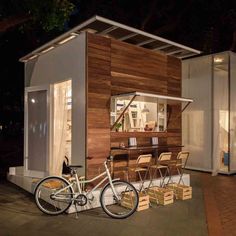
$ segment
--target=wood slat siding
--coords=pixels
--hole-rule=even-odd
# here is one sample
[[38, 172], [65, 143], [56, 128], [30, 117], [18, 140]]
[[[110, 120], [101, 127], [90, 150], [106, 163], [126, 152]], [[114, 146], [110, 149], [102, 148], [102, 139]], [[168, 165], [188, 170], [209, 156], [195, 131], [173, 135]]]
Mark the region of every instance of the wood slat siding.
[[101, 164], [110, 152], [110, 101], [111, 91], [110, 89], [111, 85], [110, 50], [110, 39], [105, 38], [91, 34], [87, 34], [87, 156], [94, 158], [87, 161], [87, 177], [92, 177], [98, 174], [100, 170], [96, 167], [101, 166]]
[[167, 87], [168, 83], [167, 72], [167, 56], [150, 51], [146, 49], [134, 46], [126, 43], [111, 39], [111, 68], [112, 72], [111, 85], [111, 95], [135, 91], [142, 92], [152, 92], [156, 93], [167, 94]]
[[[112, 39], [88, 33], [87, 40], [87, 84], [88, 82], [87, 95], [88, 99], [87, 106], [87, 155], [94, 158], [87, 161], [87, 177], [91, 177], [97, 174], [102, 168], [102, 163], [106, 157], [110, 154], [110, 147], [118, 147], [121, 142], [128, 146], [128, 137], [136, 137], [139, 145], [146, 145], [150, 144], [150, 138], [154, 136], [159, 137], [159, 143], [164, 144], [172, 144], [181, 145], [181, 116], [177, 117], [181, 109], [181, 105], [169, 105], [172, 111], [171, 117], [169, 121], [169, 127], [168, 132], [159, 132], [154, 133], [148, 132], [137, 132], [127, 133], [129, 132], [120, 133], [110, 132], [110, 96], [118, 94], [136, 91], [140, 92], [155, 93], [174, 96], [181, 96], [181, 61], [173, 57], [162, 54]], [[118, 167], [125, 167], [127, 164], [125, 160], [121, 160], [117, 162]], [[180, 148], [170, 150], [176, 155]], [[118, 171], [117, 176], [124, 176], [123, 171]]]

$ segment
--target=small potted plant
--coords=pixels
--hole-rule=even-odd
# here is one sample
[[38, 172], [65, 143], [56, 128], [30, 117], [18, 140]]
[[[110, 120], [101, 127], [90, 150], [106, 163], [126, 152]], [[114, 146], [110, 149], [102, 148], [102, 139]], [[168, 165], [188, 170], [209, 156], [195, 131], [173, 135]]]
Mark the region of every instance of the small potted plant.
[[116, 133], [117, 132], [118, 132], [120, 128], [122, 125], [119, 121], [115, 126]]

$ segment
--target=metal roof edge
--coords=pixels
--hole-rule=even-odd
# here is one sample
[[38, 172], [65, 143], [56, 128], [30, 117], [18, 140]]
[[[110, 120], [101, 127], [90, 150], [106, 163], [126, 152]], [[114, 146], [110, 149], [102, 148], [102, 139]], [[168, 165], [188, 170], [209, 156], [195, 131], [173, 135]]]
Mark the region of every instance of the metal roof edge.
[[91, 24], [97, 20], [101, 22], [113, 25], [141, 35], [151, 38], [176, 47], [198, 54], [203, 53], [200, 51], [192, 48], [172, 41], [152, 34], [120, 23], [114, 21], [97, 15], [95, 15], [89, 19], [72, 28], [72, 29], [66, 32], [50, 41], [46, 43], [19, 59], [20, 62], [24, 62], [30, 59], [34, 59], [30, 57], [36, 57], [40, 55], [42, 51], [53, 46], [58, 46], [58, 42], [62, 41], [62, 40], [71, 35], [74, 33], [80, 33], [78, 31], [87, 25]]
[[197, 50], [181, 44], [173, 42], [173, 41], [166, 39], [163, 38], [150, 33], [148, 33], [144, 31], [128, 26], [121, 23], [116, 22], [100, 16], [96, 16], [96, 19], [102, 21], [102, 22], [112, 24], [119, 27], [132, 31], [157, 40], [164, 42], [168, 44], [172, 44], [174, 46], [191, 51], [195, 53], [200, 54], [202, 51]]
[[70, 35], [70, 34], [75, 32], [76, 31], [77, 31], [88, 24], [93, 22], [98, 19], [96, 15], [91, 18], [74, 27], [70, 30], [53, 39], [48, 42], [37, 48], [31, 52], [20, 58], [19, 61], [22, 62], [27, 58], [31, 56], [39, 51], [43, 50], [44, 49], [51, 46], [57, 42], [64, 39], [65, 37]]

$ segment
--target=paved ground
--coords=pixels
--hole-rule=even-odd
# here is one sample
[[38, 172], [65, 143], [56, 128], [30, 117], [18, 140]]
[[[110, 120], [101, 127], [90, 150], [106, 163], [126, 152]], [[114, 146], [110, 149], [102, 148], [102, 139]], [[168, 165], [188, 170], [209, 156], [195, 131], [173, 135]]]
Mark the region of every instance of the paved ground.
[[173, 236], [203, 236], [208, 235], [205, 212], [203, 195], [201, 181], [201, 177], [194, 172], [191, 178], [193, 189], [193, 199], [185, 201], [177, 201], [173, 204], [168, 206], [156, 206], [144, 211], [135, 213], [134, 215], [124, 220], [115, 220], [108, 217], [99, 209], [79, 214], [79, 219], [75, 219], [75, 215], [62, 215], [53, 217], [45, 215], [38, 210], [35, 205], [32, 196], [14, 185], [6, 182], [0, 184], [0, 236], [8, 236], [29, 235], [36, 236], [55, 235], [59, 236], [61, 235], [68, 236], [72, 235], [103, 236], [108, 236], [112, 235], [117, 236]]
[[204, 195], [205, 202], [205, 206], [207, 218], [209, 235], [212, 236], [236, 236], [236, 176], [228, 176], [220, 175], [213, 177], [208, 174], [197, 174], [201, 177]]

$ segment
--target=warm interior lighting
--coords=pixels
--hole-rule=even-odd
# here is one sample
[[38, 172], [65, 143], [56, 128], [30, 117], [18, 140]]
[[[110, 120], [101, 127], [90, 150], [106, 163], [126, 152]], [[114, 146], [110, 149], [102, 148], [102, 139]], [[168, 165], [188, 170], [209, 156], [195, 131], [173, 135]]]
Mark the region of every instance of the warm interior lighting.
[[26, 59], [26, 61], [29, 60], [36, 58], [38, 55], [36, 54]]
[[32, 98], [31, 101], [33, 103], [35, 103], [36, 102], [34, 98]]
[[60, 44], [60, 45], [65, 43], [71, 40], [77, 36], [75, 35], [70, 35], [70, 36], [59, 42], [58, 44]]
[[214, 62], [216, 63], [220, 63], [223, 62], [223, 59], [219, 57], [215, 57], [217, 58], [214, 58]]
[[51, 46], [51, 47], [45, 49], [41, 51], [41, 53], [45, 53], [55, 48], [53, 47], [55, 46]]

